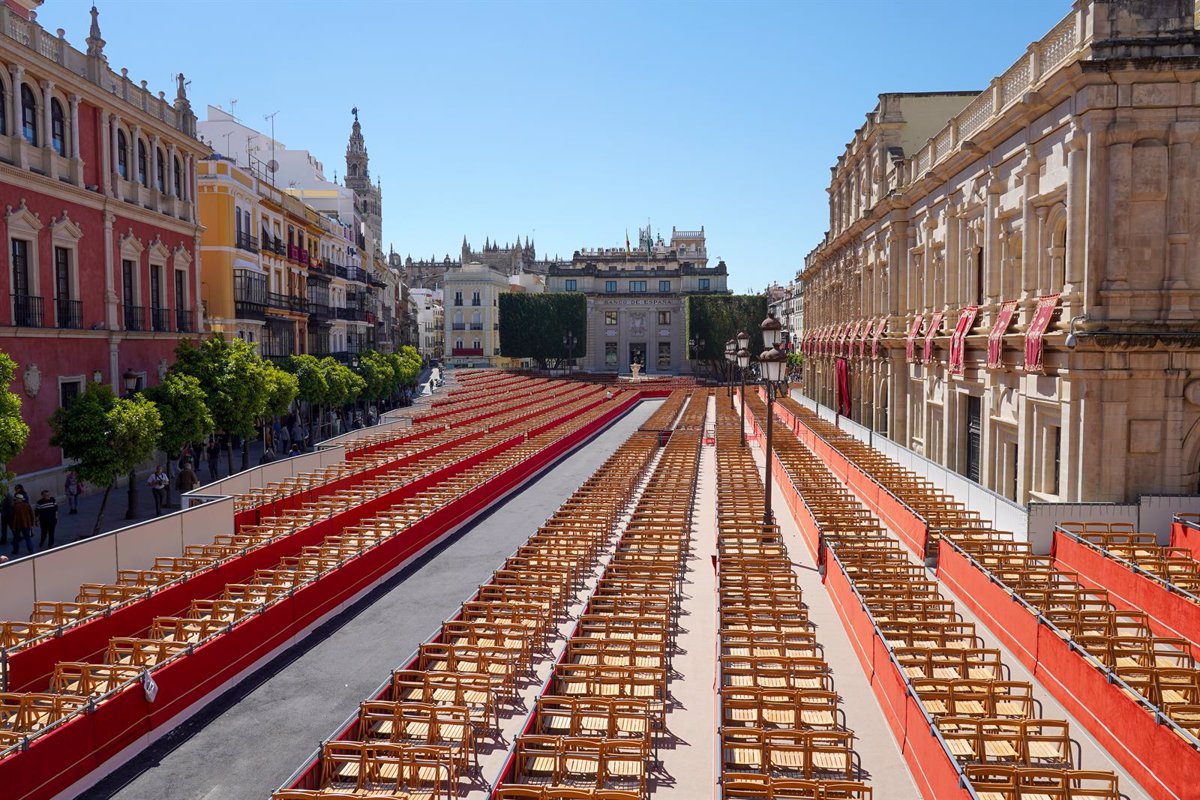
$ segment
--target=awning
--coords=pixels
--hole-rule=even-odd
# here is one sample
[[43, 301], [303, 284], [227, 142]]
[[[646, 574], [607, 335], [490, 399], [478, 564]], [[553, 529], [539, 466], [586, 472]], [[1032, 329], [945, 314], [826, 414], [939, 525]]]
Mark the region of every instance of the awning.
[[914, 360], [914, 341], [920, 331], [923, 320], [922, 314], [917, 314], [906, 337], [906, 361], [911, 364]]
[[978, 306], [968, 306], [962, 310], [951, 340], [949, 370], [951, 374], [962, 374], [964, 370], [965, 340], [973, 325], [978, 313]]
[[1003, 364], [1003, 338], [1010, 324], [1017, 305], [1017, 301], [1005, 301], [998, 311], [997, 318], [989, 335], [987, 358], [987, 368], [1001, 368]]
[[872, 338], [871, 351], [871, 355], [873, 358], [878, 356], [878, 345], [887, 325], [888, 317], [883, 315], [879, 319]]
[[926, 364], [933, 361], [933, 351], [934, 339], [939, 332], [944, 318], [944, 312], [939, 311], [933, 314], [925, 334], [923, 353], [923, 360]]
[[1043, 338], [1057, 305], [1060, 295], [1057, 293], [1041, 296], [1026, 334], [1025, 349], [1025, 371], [1030, 372], [1043, 372]]

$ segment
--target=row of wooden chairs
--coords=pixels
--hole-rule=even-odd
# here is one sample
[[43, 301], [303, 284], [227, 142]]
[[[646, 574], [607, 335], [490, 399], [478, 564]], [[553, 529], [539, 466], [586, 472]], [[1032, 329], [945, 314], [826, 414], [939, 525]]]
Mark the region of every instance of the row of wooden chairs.
[[[403, 533], [404, 526], [395, 524], [395, 515], [405, 510], [393, 508], [378, 525], [367, 519], [364, 524], [329, 536], [320, 544], [303, 548], [298, 555], [284, 557], [273, 569], [261, 569], [243, 582], [227, 584], [219, 598], [195, 600], [184, 615], [155, 618], [147, 637], [113, 637], [105, 651], [103, 663], [61, 662], [55, 665], [49, 689], [56, 694], [97, 698], [125, 687], [168, 659], [186, 655], [192, 647], [212, 636], [221, 635], [245, 617], [287, 596], [295, 587], [306, 581], [317, 579], [386, 538]], [[521, 458], [529, 456], [607, 412], [601, 407], [567, 419], [562, 425], [548, 427], [542, 419], [531, 421], [528, 438], [499, 458], [482, 461], [464, 472], [405, 499], [399, 506], [416, 505], [425, 513], [440, 508], [471, 488], [481, 485]], [[502, 650], [504, 661], [528, 665], [531, 646], [525, 627], [497, 628], [508, 639], [502, 642], [486, 641], [470, 620], [460, 620], [448, 632], [454, 639], [452, 655], [461, 661], [474, 658], [477, 665]], [[98, 596], [104, 597], [103, 590], [122, 597], [121, 590], [131, 588], [118, 586], [96, 587]], [[514, 659], [507, 647], [513, 643], [526, 657]], [[243, 541], [267, 533], [236, 533]], [[19, 732], [24, 736], [37, 736], [41, 729]]]
[[[498, 739], [502, 717], [516, 713], [519, 683], [547, 653], [589, 568], [594, 568], [612, 538], [622, 507], [651, 460], [653, 443], [649, 436], [627, 442], [546, 521], [441, 628], [440, 634], [421, 646], [413, 662], [395, 671], [381, 695], [361, 703], [357, 722], [324, 747], [310, 786], [279, 790], [274, 798], [344, 797], [346, 792], [366, 794], [400, 789], [356, 775], [374, 776], [370, 768], [350, 773], [331, 746], [353, 744], [364, 747], [381, 744], [416, 753], [442, 747], [450, 771], [426, 771], [421, 786], [405, 786], [401, 796], [460, 796], [459, 776], [478, 772], [478, 742], [485, 738]], [[406, 508], [381, 515], [388, 529], [403, 527], [429, 511], [422, 503], [405, 503]], [[446, 492], [461, 492], [489, 474], [474, 466]], [[518, 448], [526, 457], [553, 442], [550, 434], [537, 434]]]
[[[951, 757], [962, 766], [981, 798], [1033, 796], [993, 792], [996, 774], [1015, 776], [1012, 786], [1045, 787], [1050, 774], [1062, 778], [1062, 786], [1094, 783], [1079, 769], [1078, 756], [1066, 722], [1043, 719], [1031, 683], [1011, 680], [998, 651], [987, 647], [972, 625], [965, 622], [910, 552], [878, 523], [863, 525], [863, 505], [823, 462], [794, 435], [775, 437], [776, 452], [795, 489], [820, 529], [822, 541], [837, 558], [885, 638], [889, 641], [915, 695], [935, 722]], [[871, 471], [881, 462], [797, 404], [787, 398], [782, 402], [786, 411], [853, 459], [858, 459], [884, 484], [910, 504], [925, 487], [916, 477], [906, 478], [889, 465], [878, 466], [883, 477]], [[955, 539], [985, 547], [992, 537], [974, 535], [983, 529], [973, 515], [957, 513], [956, 505], [933, 491], [923, 509], [936, 508], [935, 518], [953, 526]], [[1107, 793], [1081, 796], [1118, 800], [1115, 776], [1105, 772]], [[766, 414], [765, 404], [753, 397], [749, 404], [756, 414]], [[1011, 545], [1011, 537], [996, 540]]]
[[647, 796], [653, 737], [666, 729], [667, 689], [678, 603], [691, 538], [691, 517], [699, 459], [699, 431], [692, 428], [696, 419], [706, 413], [708, 394], [674, 393], [653, 416], [654, 429], [637, 434], [656, 442], [662, 429], [672, 431], [634, 509], [623, 522], [623, 530], [554, 671], [547, 693], [538, 699], [531, 729], [517, 739], [514, 763], [497, 796], [520, 786], [535, 786], [551, 792], [573, 789], [601, 792], [628, 792], [641, 799]]
[[1193, 595], [1200, 595], [1200, 564], [1188, 548], [1158, 546], [1156, 534], [1136, 531], [1131, 523], [1105, 523], [1064, 521], [1058, 526], [1109, 555], [1126, 561], [1156, 576], [1166, 583]]
[[[783, 401], [789, 412], [931, 523], [931, 534], [935, 523], [951, 522], [940, 533], [951, 539], [992, 576], [1038, 610], [1115, 678], [1129, 677], [1126, 686], [1181, 727], [1197, 736], [1193, 710], [1200, 700], [1194, 687], [1200, 686], [1200, 673], [1192, 655], [1192, 644], [1186, 640], [1155, 635], [1144, 611], [1119, 609], [1103, 588], [1086, 588], [1075, 573], [1059, 568], [1052, 557], [1036, 555], [1028, 542], [1015, 541], [1011, 533], [994, 530], [989, 522], [965, 511], [936, 491], [920, 492], [921, 479], [863, 443], [851, 437], [793, 401]], [[1126, 547], [1135, 555], [1150, 544], [1147, 536], [1138, 536], [1132, 525], [1076, 523], [1063, 528], [1079, 535]], [[1167, 678], [1168, 687], [1159, 679], [1160, 674]]]
[[717, 524], [719, 616], [719, 716], [721, 793], [725, 800], [804, 797], [871, 798], [872, 790], [861, 778], [854, 733], [847, 726], [829, 667], [817, 642], [788, 552], [776, 525], [763, 523], [763, 483], [750, 451], [739, 444], [740, 419], [729, 404], [719, 401], [713, 437], [722, 490], [717, 497]]

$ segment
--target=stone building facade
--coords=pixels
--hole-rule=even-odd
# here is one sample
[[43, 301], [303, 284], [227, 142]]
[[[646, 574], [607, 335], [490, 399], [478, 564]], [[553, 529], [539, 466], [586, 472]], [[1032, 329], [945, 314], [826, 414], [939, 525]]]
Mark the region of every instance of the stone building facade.
[[202, 230], [196, 203], [196, 164], [210, 152], [196, 136], [196, 119], [186, 94], [186, 80], [178, 75], [173, 99], [111, 68], [95, 7], [83, 51], [36, 22], [36, 1], [0, 5], [0, 231], [3, 235], [3, 267], [0, 271], [0, 347], [18, 363], [11, 389], [22, 398], [22, 416], [32, 429], [25, 449], [3, 468], [16, 473], [34, 497], [43, 487], [59, 492], [65, 467], [62, 451], [50, 445], [49, 417], [92, 383], [106, 383], [123, 395], [127, 379], [140, 388], [160, 383], [181, 340], [194, 338], [204, 330], [199, 245]]
[[1069, 14], [980, 94], [883, 95], [832, 170], [829, 232], [806, 259], [803, 281], [808, 393], [870, 427], [1016, 501], [1132, 501], [1144, 493], [1196, 493], [1200, 469], [1200, 193], [1200, 47], [1191, 0], [1076, 0]]
[[415, 260], [409, 255], [403, 261], [394, 253], [389, 256], [390, 263], [403, 269], [409, 285], [415, 288], [438, 289], [442, 287], [445, 274], [452, 269], [461, 269], [464, 264], [476, 262], [497, 270], [509, 276], [527, 273], [546, 275], [554, 261], [547, 259], [537, 261], [535, 244], [527, 235], [522, 243], [520, 236], [514, 244], [501, 245], [487, 238], [482, 249], [474, 250], [464, 235], [459, 259], [452, 259], [448, 253], [440, 261], [435, 255], [428, 259]]
[[688, 294], [707, 293], [729, 294], [725, 262], [709, 267], [703, 227], [697, 231], [680, 231], [673, 228], [670, 243], [654, 238], [649, 228], [639, 231], [638, 245], [575, 251], [572, 262], [552, 265], [547, 276], [547, 292], [583, 292], [587, 298], [587, 348], [579, 363], [588, 372], [629, 373], [633, 362], [641, 363], [644, 374], [678, 374], [692, 371], [685, 333], [685, 299]]

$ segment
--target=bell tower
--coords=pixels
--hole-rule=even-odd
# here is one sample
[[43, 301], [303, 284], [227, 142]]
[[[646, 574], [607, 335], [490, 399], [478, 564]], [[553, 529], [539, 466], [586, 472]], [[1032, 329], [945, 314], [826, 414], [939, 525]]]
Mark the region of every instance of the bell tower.
[[346, 162], [345, 185], [355, 192], [361, 215], [377, 246], [381, 246], [382, 236], [382, 208], [381, 187], [377, 184], [372, 184], [369, 172], [369, 157], [361, 129], [357, 106], [351, 110], [354, 118], [346, 152]]

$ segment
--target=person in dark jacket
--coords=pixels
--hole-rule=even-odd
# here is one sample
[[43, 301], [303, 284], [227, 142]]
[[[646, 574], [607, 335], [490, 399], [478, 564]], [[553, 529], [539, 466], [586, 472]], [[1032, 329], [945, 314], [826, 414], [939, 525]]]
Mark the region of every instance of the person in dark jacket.
[[25, 541], [30, 554], [34, 552], [32, 540], [32, 530], [34, 523], [34, 512], [25, 494], [22, 492], [14, 495], [13, 520], [13, 542], [12, 555], [19, 554], [21, 539]]
[[192, 462], [189, 460], [183, 462], [180, 470], [177, 476], [176, 485], [181, 493], [185, 493], [194, 489], [198, 482], [198, 478], [192, 467]]
[[39, 549], [45, 549], [49, 547], [54, 547], [54, 537], [58, 519], [58, 504], [56, 498], [52, 496], [49, 490], [42, 490], [40, 498], [34, 507], [34, 511], [37, 523], [41, 531], [39, 542]]
[[12, 492], [5, 486], [3, 495], [0, 499], [0, 545], [7, 544], [9, 532], [12, 527], [14, 498]]

